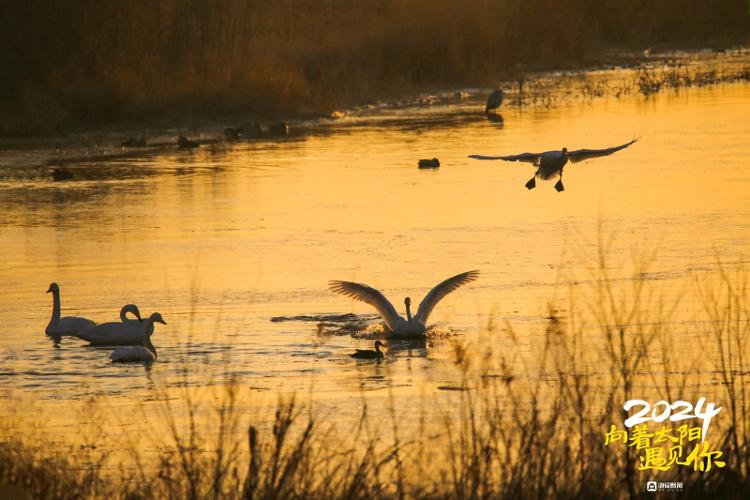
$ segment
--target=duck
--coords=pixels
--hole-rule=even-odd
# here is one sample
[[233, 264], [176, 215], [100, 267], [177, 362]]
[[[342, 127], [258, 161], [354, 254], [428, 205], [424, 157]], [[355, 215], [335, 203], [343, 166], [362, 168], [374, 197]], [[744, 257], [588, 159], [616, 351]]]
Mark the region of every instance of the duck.
[[52, 177], [55, 182], [70, 180], [74, 178], [74, 174], [71, 170], [61, 167], [57, 167], [52, 170]]
[[499, 156], [469, 155], [471, 159], [486, 160], [496, 160], [528, 162], [537, 168], [535, 175], [524, 186], [531, 191], [536, 185], [535, 177], [546, 181], [558, 175], [560, 180], [553, 187], [559, 192], [565, 190], [562, 180], [563, 170], [568, 161], [574, 163], [594, 158], [607, 156], [624, 149], [639, 140], [635, 138], [628, 142], [621, 145], [603, 149], [581, 149], [569, 152], [565, 146], [560, 150], [556, 150], [539, 153], [523, 153], [515, 155]]
[[143, 362], [150, 363], [156, 361], [157, 357], [157, 352], [155, 347], [151, 341], [151, 335], [149, 334], [144, 337], [140, 345], [119, 347], [110, 354], [110, 358], [113, 363], [118, 363]]
[[289, 127], [287, 123], [282, 121], [269, 125], [269, 130], [270, 134], [275, 135], [279, 135], [284, 136], [289, 134]]
[[349, 356], [356, 359], [383, 359], [385, 354], [381, 351], [381, 347], [385, 345], [380, 341], [376, 340], [374, 344], [375, 350], [364, 350], [358, 349]]
[[438, 302], [447, 295], [460, 287], [477, 279], [480, 271], [474, 270], [459, 274], [445, 280], [434, 287], [425, 297], [419, 305], [416, 315], [412, 317], [410, 308], [412, 300], [407, 296], [404, 300], [407, 318], [405, 319], [398, 314], [393, 306], [380, 291], [365, 284], [338, 280], [329, 281], [329, 290], [369, 304], [376, 309], [384, 321], [388, 330], [389, 338], [419, 338], [425, 335], [427, 319]]
[[502, 103], [504, 96], [502, 89], [495, 89], [488, 97], [486, 103], [485, 109], [485, 113], [490, 113], [494, 111], [500, 107]]
[[93, 345], [106, 346], [106, 345], [129, 346], [141, 345], [144, 338], [148, 337], [153, 334], [154, 328], [154, 323], [167, 324], [159, 313], [155, 312], [145, 319], [140, 324], [131, 320], [127, 321], [104, 323], [88, 329], [75, 335], [77, 337], [88, 342]]
[[49, 323], [45, 330], [46, 335], [57, 336], [73, 335], [86, 330], [96, 325], [94, 321], [86, 318], [71, 316], [61, 317], [61, 312], [60, 289], [58, 284], [54, 282], [50, 284], [46, 293], [53, 293], [53, 306], [52, 315]]
[[430, 159], [420, 159], [418, 162], [418, 166], [420, 169], [435, 168], [439, 168], [440, 166], [440, 162], [437, 158], [434, 158]]
[[234, 141], [238, 140], [242, 138], [244, 134], [244, 127], [226, 127], [224, 131], [225, 138], [230, 141]]
[[197, 142], [189, 139], [182, 134], [179, 134], [177, 142], [178, 147], [182, 149], [198, 148], [201, 145]]

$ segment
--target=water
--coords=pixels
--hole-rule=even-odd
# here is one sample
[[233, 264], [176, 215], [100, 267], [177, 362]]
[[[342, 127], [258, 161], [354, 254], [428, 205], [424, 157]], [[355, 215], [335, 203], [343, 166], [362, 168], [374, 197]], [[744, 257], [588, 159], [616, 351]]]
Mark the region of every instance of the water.
[[[112, 407], [126, 410], [180, 384], [186, 363], [194, 386], [220, 385], [228, 380], [270, 402], [277, 393], [304, 393], [344, 415], [358, 413], [362, 388], [375, 398], [394, 394], [403, 400], [443, 392], [461, 383], [451, 355], [455, 339], [474, 340], [490, 315], [510, 322], [523, 336], [541, 335], [548, 303], [565, 297], [560, 271], [578, 231], [591, 235], [601, 223], [617, 235], [618, 250], [658, 245], [658, 257], [648, 278], [679, 285], [697, 271], [713, 271], [716, 252], [733, 259], [750, 250], [750, 176], [747, 169], [750, 103], [750, 85], [740, 83], [661, 93], [653, 97], [604, 98], [557, 107], [503, 110], [503, 125], [484, 119], [479, 101], [469, 100], [360, 115], [283, 140], [216, 144], [187, 152], [165, 147], [140, 155], [102, 157], [106, 135], [56, 151], [18, 146], [4, 151], [0, 165], [0, 250], [5, 260], [0, 272], [0, 315], [4, 323], [0, 346], [2, 399], [22, 398], [47, 415], [53, 427], [70, 431], [73, 402], [104, 394]], [[409, 294], [416, 304], [440, 280], [470, 269], [480, 269], [482, 278], [447, 297], [431, 316], [441, 334], [422, 345], [396, 343], [383, 363], [361, 363], [347, 357], [355, 349], [372, 345], [371, 334], [319, 335], [317, 316], [354, 313], [373, 324], [371, 307], [328, 292], [330, 278], [365, 282], [382, 290], [403, 314], [403, 298]], [[44, 293], [51, 281], [60, 283], [63, 314], [79, 314], [99, 322], [116, 320], [121, 305], [136, 302], [145, 315], [159, 310], [169, 325], [158, 325], [153, 338], [160, 358], [152, 367], [112, 365], [108, 358], [111, 349], [90, 347], [70, 337], [57, 344], [43, 334], [51, 312], [51, 296]], [[539, 182], [532, 192], [523, 187], [534, 171], [526, 164], [471, 161], [467, 154], [507, 154], [554, 149], [602, 148], [624, 143], [637, 135], [641, 141], [616, 155], [567, 166], [564, 193], [556, 193], [551, 182]], [[64, 164], [72, 179], [55, 182], [48, 159], [77, 158]], [[417, 159], [439, 157], [440, 170], [418, 170]], [[302, 314], [311, 318], [273, 322]]]

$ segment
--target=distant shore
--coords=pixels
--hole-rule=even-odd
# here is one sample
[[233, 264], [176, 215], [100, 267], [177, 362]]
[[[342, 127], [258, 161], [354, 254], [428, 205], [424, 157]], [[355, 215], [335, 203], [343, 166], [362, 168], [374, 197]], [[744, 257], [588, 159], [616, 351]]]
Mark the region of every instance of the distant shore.
[[289, 0], [262, 3], [228, 0], [219, 7], [212, 1], [196, 0], [188, 5], [171, 0], [156, 4], [81, 2], [73, 6], [47, 0], [31, 0], [0, 7], [4, 19], [15, 20], [0, 33], [4, 56], [0, 64], [0, 137], [68, 134], [106, 128], [204, 128], [221, 122], [311, 119], [373, 101], [400, 99], [436, 89], [487, 88], [535, 72], [634, 62], [644, 50], [692, 47], [728, 48], [748, 41], [750, 16], [732, 0], [692, 3], [687, 13], [682, 0], [663, 0], [645, 10], [632, 2], [589, 2], [570, 0], [550, 8], [548, 2], [504, 0], [400, 0], [396, 2], [344, 2], [333, 0], [305, 3]]

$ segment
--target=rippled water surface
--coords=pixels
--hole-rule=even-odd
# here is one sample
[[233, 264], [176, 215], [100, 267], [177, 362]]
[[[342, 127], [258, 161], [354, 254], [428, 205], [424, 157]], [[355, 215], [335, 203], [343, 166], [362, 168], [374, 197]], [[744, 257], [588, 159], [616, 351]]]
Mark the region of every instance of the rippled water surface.
[[[561, 107], [507, 109], [501, 123], [486, 120], [475, 100], [399, 110], [386, 117], [346, 119], [280, 140], [212, 144], [190, 152], [161, 147], [143, 154], [66, 161], [67, 181], [53, 180], [54, 153], [10, 149], [0, 155], [0, 315], [2, 322], [0, 377], [3, 398], [26, 397], [61, 421], [73, 402], [97, 394], [111, 395], [111, 405], [125, 408], [153, 398], [155, 391], [176, 385], [187, 361], [195, 385], [220, 383], [230, 377], [252, 393], [315, 392], [313, 397], [346, 413], [357, 413], [361, 388], [408, 397], [433, 393], [459, 384], [450, 354], [455, 338], [473, 340], [491, 312], [525, 335], [539, 334], [550, 301], [561, 298], [559, 268], [565, 247], [578, 231], [593, 233], [602, 221], [624, 246], [657, 244], [660, 252], [650, 277], [668, 282], [684, 280], [692, 271], [713, 269], [716, 250], [734, 258], [750, 249], [750, 147], [750, 86], [741, 83], [662, 93], [652, 97], [602, 98]], [[470, 269], [481, 269], [481, 279], [447, 297], [432, 314], [439, 335], [423, 344], [394, 343], [383, 364], [354, 362], [347, 354], [372, 343], [371, 333], [318, 335], [318, 316], [356, 313], [365, 323], [376, 323], [368, 306], [328, 292], [328, 279], [361, 281], [382, 289], [403, 314], [403, 298], [409, 294], [416, 303], [439, 280]], [[111, 365], [108, 349], [88, 347], [77, 339], [65, 338], [57, 345], [43, 334], [51, 312], [51, 296], [44, 293], [52, 280], [60, 283], [63, 314], [79, 314], [100, 322], [116, 320], [121, 305], [135, 302], [145, 314], [159, 310], [169, 325], [158, 325], [153, 340], [160, 358], [152, 367]], [[613, 156], [567, 166], [564, 193], [556, 193], [551, 182], [539, 182], [532, 192], [523, 187], [534, 171], [526, 164], [471, 161], [467, 154], [506, 154], [552, 149], [614, 146], [639, 135], [639, 143]], [[417, 159], [439, 157], [440, 170], [418, 170]]]

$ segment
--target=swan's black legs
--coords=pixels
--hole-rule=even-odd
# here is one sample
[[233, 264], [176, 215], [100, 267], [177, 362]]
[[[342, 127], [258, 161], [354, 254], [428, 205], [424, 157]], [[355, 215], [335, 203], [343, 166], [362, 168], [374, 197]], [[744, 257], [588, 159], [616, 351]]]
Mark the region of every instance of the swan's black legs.
[[562, 170], [561, 168], [560, 174], [560, 178], [556, 184], [555, 183], [554, 187], [558, 192], [564, 191], [564, 186], [562, 182]]
[[535, 186], [535, 179], [533, 176], [525, 185], [526, 188], [530, 190], [534, 188]]

